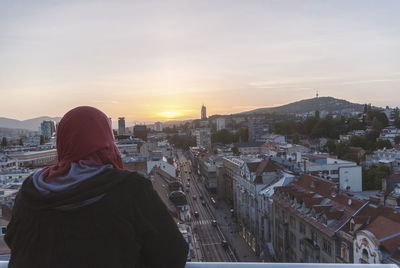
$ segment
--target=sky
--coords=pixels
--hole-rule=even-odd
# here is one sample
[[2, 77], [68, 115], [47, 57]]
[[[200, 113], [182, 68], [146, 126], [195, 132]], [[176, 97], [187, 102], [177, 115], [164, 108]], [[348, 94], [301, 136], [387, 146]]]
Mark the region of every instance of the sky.
[[229, 114], [264, 107], [272, 107], [315, 96], [317, 89], [320, 96], [331, 96], [359, 103], [371, 103], [378, 106], [400, 106], [400, 1], [378, 0], [318, 0], [183, 0], [179, 1], [69, 0], [38, 0], [32, 1], [0, 0], [0, 116], [23, 120], [39, 116], [61, 116], [74, 107], [84, 105], [97, 107], [114, 119], [123, 115], [128, 121], [153, 121], [175, 119], [199, 118], [202, 104], [206, 105], [208, 114]]

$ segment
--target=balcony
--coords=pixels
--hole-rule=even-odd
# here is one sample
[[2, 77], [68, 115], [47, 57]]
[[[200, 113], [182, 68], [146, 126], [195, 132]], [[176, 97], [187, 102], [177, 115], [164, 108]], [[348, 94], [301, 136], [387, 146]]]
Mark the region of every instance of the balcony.
[[[307, 267], [315, 268], [319, 267], [328, 268], [359, 268], [363, 267], [368, 268], [398, 268], [398, 266], [394, 264], [323, 264], [293, 263], [209, 263], [205, 262], [199, 263], [192, 262], [186, 264], [185, 268], [254, 268], [289, 268], [293, 267], [300, 268], [309, 268]], [[4, 261], [0, 261], [0, 268], [8, 268], [8, 262]]]

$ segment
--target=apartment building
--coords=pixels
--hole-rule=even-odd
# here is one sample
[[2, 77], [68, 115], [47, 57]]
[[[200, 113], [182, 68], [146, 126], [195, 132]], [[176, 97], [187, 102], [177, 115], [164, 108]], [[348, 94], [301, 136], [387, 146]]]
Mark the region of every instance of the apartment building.
[[[344, 194], [339, 194], [336, 184], [328, 180], [303, 174], [296, 180], [286, 186], [277, 187], [273, 196], [273, 225], [274, 231], [272, 240], [277, 260], [285, 262], [323, 263], [352, 262], [352, 239], [347, 241], [336, 234], [342, 230], [345, 225], [357, 211], [367, 203], [350, 197]], [[347, 250], [340, 251], [340, 248], [343, 244]], [[338, 257], [344, 261], [337, 261]]]
[[303, 262], [310, 263], [314, 262], [329, 263], [389, 263], [400, 264], [400, 213], [391, 208], [381, 206], [377, 200], [358, 200], [339, 190], [331, 181], [304, 174], [287, 186], [277, 187], [273, 196], [273, 215], [274, 221], [273, 244], [277, 260], [287, 262]]
[[239, 231], [245, 240], [254, 251], [259, 254], [261, 250], [259, 235], [260, 223], [258, 212], [258, 196], [260, 191], [279, 180], [282, 170], [280, 166], [269, 160], [255, 159], [235, 159], [234, 161], [240, 166], [240, 173], [233, 176], [232, 184], [233, 188], [233, 200], [235, 215], [239, 225]]

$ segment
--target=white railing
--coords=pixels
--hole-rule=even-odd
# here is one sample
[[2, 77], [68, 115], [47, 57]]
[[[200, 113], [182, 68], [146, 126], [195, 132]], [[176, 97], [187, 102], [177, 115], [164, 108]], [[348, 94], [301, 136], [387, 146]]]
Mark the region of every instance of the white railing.
[[202, 263], [187, 263], [185, 268], [251, 268], [255, 267], [262, 268], [290, 268], [294, 267], [299, 268], [309, 268], [307, 267], [316, 268], [320, 267], [323, 268], [400, 268], [394, 264], [332, 264], [312, 263], [314, 264], [306, 263], [208, 263], [204, 262]]
[[[323, 264], [317, 263], [319, 264], [299, 263], [213, 263], [201, 262], [197, 263], [193, 262], [190, 262], [186, 264], [185, 268], [256, 268], [254, 267], [263, 268], [290, 268], [294, 267], [299, 268], [309, 268], [307, 267], [316, 268], [320, 267], [323, 268], [398, 268], [398, 266], [394, 264]], [[0, 268], [8, 268], [8, 261], [0, 261]]]

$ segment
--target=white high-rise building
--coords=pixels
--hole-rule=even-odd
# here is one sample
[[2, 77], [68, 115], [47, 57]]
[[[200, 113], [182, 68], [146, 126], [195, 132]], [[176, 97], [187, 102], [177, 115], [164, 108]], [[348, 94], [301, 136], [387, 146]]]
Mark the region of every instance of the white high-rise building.
[[43, 135], [47, 139], [52, 137], [56, 132], [56, 122], [52, 120], [46, 120], [41, 123], [41, 135]]
[[217, 131], [219, 131], [225, 128], [225, 119], [221, 117], [222, 118], [217, 118], [216, 121], [216, 127]]
[[163, 130], [163, 126], [161, 122], [155, 122], [154, 126], [154, 130], [158, 132], [161, 132]]
[[211, 132], [209, 128], [203, 128], [195, 130], [196, 142], [197, 147], [202, 147], [207, 149], [211, 149]]

